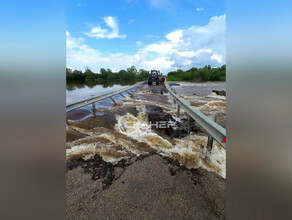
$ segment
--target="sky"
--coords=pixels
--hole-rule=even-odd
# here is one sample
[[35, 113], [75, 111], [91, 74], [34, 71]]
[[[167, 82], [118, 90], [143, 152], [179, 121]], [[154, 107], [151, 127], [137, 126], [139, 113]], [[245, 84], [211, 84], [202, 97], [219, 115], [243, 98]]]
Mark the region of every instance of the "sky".
[[66, 52], [67, 67], [82, 70], [89, 68], [95, 72], [99, 72], [100, 68], [110, 69], [116, 71], [127, 68], [133, 65], [138, 69], [144, 69], [146, 70], [157, 69], [166, 74], [170, 71], [178, 69], [188, 69], [192, 67], [202, 67], [206, 65], [217, 67], [225, 64], [226, 48], [225, 40], [226, 28], [226, 16], [225, 1], [221, 0], [67, 0], [66, 5]]

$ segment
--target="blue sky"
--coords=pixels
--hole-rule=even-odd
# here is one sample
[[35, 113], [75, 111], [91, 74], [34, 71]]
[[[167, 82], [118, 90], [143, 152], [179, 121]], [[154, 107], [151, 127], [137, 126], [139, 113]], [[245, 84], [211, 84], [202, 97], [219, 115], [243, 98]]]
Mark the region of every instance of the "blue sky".
[[115, 71], [126, 68], [132, 65], [136, 66], [138, 69], [143, 68], [148, 70], [153, 69], [161, 69], [164, 73], [179, 68], [185, 69], [195, 66], [199, 67], [209, 64], [213, 66], [219, 66], [225, 63], [225, 33], [226, 29], [225, 20], [225, 1], [218, 0], [102, 0], [67, 0], [67, 9], [66, 13], [67, 21], [67, 67], [75, 68], [83, 70], [86, 66], [97, 72], [102, 68], [109, 68]]

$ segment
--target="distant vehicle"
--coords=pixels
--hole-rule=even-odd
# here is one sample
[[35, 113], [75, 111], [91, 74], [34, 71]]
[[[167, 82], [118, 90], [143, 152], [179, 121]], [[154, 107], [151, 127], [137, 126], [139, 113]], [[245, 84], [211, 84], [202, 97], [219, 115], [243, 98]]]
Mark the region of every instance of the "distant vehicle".
[[151, 70], [150, 75], [148, 79], [148, 85], [156, 85], [154, 84], [158, 85], [164, 83], [164, 79], [165, 80], [163, 76], [162, 75], [159, 70]]

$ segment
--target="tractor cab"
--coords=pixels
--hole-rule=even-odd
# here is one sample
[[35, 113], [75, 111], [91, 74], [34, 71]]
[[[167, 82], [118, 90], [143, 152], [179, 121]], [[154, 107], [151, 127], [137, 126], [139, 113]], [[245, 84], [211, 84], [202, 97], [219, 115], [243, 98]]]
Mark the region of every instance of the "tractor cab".
[[151, 70], [150, 73], [150, 75], [148, 79], [148, 85], [159, 85], [160, 77], [159, 78], [160, 74], [160, 71], [156, 70]]

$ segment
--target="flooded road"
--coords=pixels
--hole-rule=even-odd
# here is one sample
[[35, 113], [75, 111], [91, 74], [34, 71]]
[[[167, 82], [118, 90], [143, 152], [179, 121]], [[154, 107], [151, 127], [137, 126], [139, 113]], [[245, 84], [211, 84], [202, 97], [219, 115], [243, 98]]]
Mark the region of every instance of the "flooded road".
[[212, 90], [221, 90], [226, 91], [226, 82], [205, 82], [201, 83], [185, 82], [174, 82], [180, 85], [178, 86], [173, 86], [177, 92], [178, 93], [184, 95], [190, 96], [194, 95], [201, 96], [206, 96], [211, 94], [212, 92]]
[[[186, 115], [182, 109], [180, 118], [176, 118], [176, 110], [172, 100], [167, 92], [162, 94], [159, 87], [148, 87], [148, 85], [143, 85], [139, 89], [132, 97], [129, 95], [125, 98], [118, 95], [114, 97], [118, 104], [114, 105], [110, 99], [96, 103], [96, 109], [92, 110], [92, 105], [68, 113], [66, 156], [67, 161], [78, 158], [89, 159], [93, 158], [96, 153], [106, 161], [114, 164], [123, 159], [130, 158], [146, 154], [153, 151], [161, 155], [175, 159], [188, 168], [196, 168], [200, 167], [218, 174], [225, 178], [226, 174], [226, 159], [225, 150], [215, 141], [211, 155], [206, 149], [207, 137], [203, 130], [194, 129], [189, 136], [185, 135], [179, 138], [174, 138], [167, 129], [155, 129], [150, 125], [150, 121], [154, 120], [153, 116], [161, 116], [161, 120], [167, 120], [171, 121], [175, 124], [171, 132], [174, 134], [176, 129], [183, 132], [183, 126], [186, 120]], [[225, 91], [226, 84], [221, 82], [193, 83], [182, 83], [181, 81], [180, 86], [174, 86], [175, 90], [186, 100], [192, 105], [208, 116], [217, 118], [218, 123], [225, 126], [226, 110], [226, 97], [212, 93], [212, 89]], [[90, 97], [90, 95], [98, 95], [94, 92], [101, 92], [101, 88], [98, 87], [93, 90], [87, 88], [77, 89], [67, 93], [68, 96], [67, 101]], [[123, 87], [118, 86], [110, 87], [111, 91], [119, 89]], [[154, 112], [149, 112], [149, 106], [154, 110]], [[102, 92], [108, 92], [109, 90], [104, 91], [102, 88]]]

